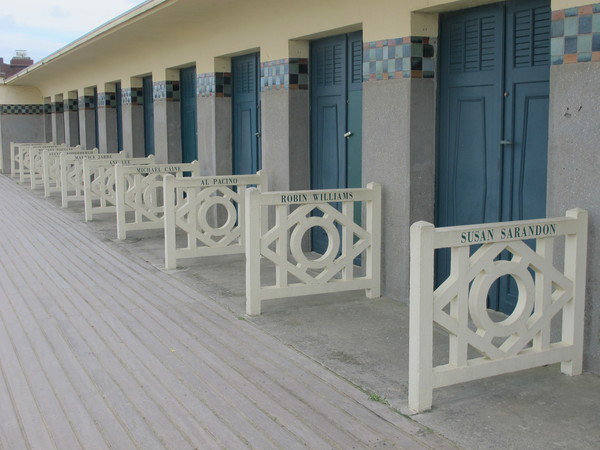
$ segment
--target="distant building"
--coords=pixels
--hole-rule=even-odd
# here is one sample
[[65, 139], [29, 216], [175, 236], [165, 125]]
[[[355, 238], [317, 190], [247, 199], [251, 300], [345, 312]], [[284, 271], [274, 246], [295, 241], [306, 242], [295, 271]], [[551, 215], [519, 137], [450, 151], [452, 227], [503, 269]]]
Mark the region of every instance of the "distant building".
[[0, 78], [7, 78], [12, 76], [19, 72], [25, 68], [32, 65], [34, 62], [31, 58], [26, 55], [26, 51], [22, 50], [17, 50], [15, 56], [11, 58], [10, 63], [6, 64], [3, 57], [0, 57]]

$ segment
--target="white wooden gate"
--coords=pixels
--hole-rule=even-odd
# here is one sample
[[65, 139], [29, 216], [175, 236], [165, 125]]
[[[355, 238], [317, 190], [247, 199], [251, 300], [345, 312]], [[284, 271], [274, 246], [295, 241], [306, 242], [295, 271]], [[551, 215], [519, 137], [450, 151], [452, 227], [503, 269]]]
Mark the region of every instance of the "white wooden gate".
[[[588, 215], [585, 210], [575, 209], [567, 212], [566, 217], [538, 220], [439, 228], [425, 222], [414, 223], [411, 230], [409, 405], [416, 412], [432, 408], [432, 389], [458, 383], [559, 362], [563, 373], [570, 375], [581, 374], [582, 365]], [[518, 289], [518, 299], [514, 312], [501, 321], [492, 320], [487, 307], [487, 292], [500, 278], [508, 275], [513, 278]], [[442, 248], [451, 248], [451, 268], [449, 277], [434, 291], [434, 250]], [[447, 362], [433, 367], [433, 331], [434, 323], [449, 335]], [[564, 258], [562, 270], [554, 265], [554, 250], [564, 238]], [[552, 330], [552, 319], [562, 317], [562, 329]], [[535, 239], [535, 251], [526, 243]], [[508, 252], [510, 259], [498, 257]]]
[[[164, 229], [164, 222], [163, 179], [165, 175], [170, 174], [183, 178], [185, 172], [191, 173], [192, 176], [200, 176], [200, 167], [198, 161], [192, 163], [141, 165], [125, 166], [119, 163], [115, 167], [116, 211], [117, 221], [117, 233], [119, 241], [127, 238], [127, 231], [155, 229]], [[128, 209], [130, 213], [128, 218]]]
[[55, 149], [66, 148], [65, 144], [26, 143], [14, 143], [11, 147], [11, 175], [14, 177], [18, 177], [20, 183], [23, 183], [29, 179], [29, 170], [30, 162], [29, 153], [31, 148], [42, 146]]
[[[245, 231], [245, 198], [248, 185], [256, 185], [263, 193], [267, 188], [266, 172], [260, 171], [255, 175], [237, 175], [176, 178], [170, 175], [164, 177], [165, 214], [164, 218], [165, 234], [165, 268], [170, 269], [176, 268], [178, 259], [217, 255], [245, 253], [244, 235]], [[220, 226], [216, 224], [218, 206], [222, 207], [226, 214]]]
[[133, 158], [92, 159], [86, 157], [83, 162], [84, 201], [85, 207], [85, 221], [92, 221], [95, 214], [108, 213], [116, 214], [115, 170], [114, 166], [118, 163], [125, 165], [136, 165], [155, 164], [155, 156], [151, 155], [147, 157]]
[[[365, 189], [351, 189], [262, 193], [251, 188], [246, 197], [246, 312], [250, 315], [260, 315], [262, 300], [268, 299], [365, 289], [368, 297], [375, 298], [380, 296], [381, 212], [381, 185], [372, 182]], [[323, 229], [328, 238], [328, 247], [323, 255], [310, 254], [303, 249], [303, 243], [308, 239], [311, 228]], [[365, 214], [365, 227], [354, 221], [355, 203], [362, 203]], [[267, 277], [262, 277], [261, 259], [265, 260], [264, 269], [271, 267], [275, 275], [272, 283], [267, 283]], [[361, 255], [364, 270], [355, 266], [355, 260]], [[267, 220], [273, 208], [274, 225]], [[339, 210], [330, 203], [337, 203], [342, 206]], [[269, 207], [265, 213], [263, 206]]]
[[67, 149], [63, 150], [47, 150], [43, 151], [42, 159], [43, 163], [43, 171], [44, 193], [45, 197], [49, 197], [53, 193], [61, 193], [61, 180], [60, 159], [60, 155], [65, 152], [73, 154], [86, 155], [97, 154], [99, 149], [95, 148], [96, 149], [84, 150], [72, 150]]
[[29, 153], [29, 168], [30, 188], [33, 190], [39, 186], [43, 186], [43, 152], [46, 150], [56, 150], [58, 149], [66, 151], [77, 151], [81, 150], [81, 146], [69, 147], [62, 147], [42, 145], [43, 146], [31, 146]]
[[125, 151], [117, 153], [110, 153], [87, 155], [63, 153], [59, 156], [60, 162], [61, 191], [62, 207], [64, 208], [68, 207], [69, 202], [76, 201], [84, 201], [83, 161], [89, 158], [99, 160], [118, 160], [126, 158]]

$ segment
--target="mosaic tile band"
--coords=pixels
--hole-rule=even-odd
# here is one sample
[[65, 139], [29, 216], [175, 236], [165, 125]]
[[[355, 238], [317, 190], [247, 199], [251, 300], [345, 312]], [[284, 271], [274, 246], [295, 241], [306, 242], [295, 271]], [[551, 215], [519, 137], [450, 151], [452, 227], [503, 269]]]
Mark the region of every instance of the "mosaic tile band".
[[78, 99], [65, 99], [64, 102], [64, 111], [78, 112]]
[[10, 115], [40, 115], [45, 113], [48, 105], [32, 104], [22, 104], [16, 105], [9, 104], [5, 105], [0, 105], [0, 113]]
[[590, 62], [600, 62], [600, 3], [554, 11], [552, 11], [551, 38], [551, 63], [555, 65]]
[[93, 95], [91, 96], [83, 96], [79, 97], [78, 102], [79, 111], [80, 110], [91, 110], [95, 109], [95, 99]]
[[122, 105], [143, 105], [143, 88], [122, 88], [122, 97], [121, 99]]
[[116, 103], [116, 93], [114, 92], [100, 92], [102, 93], [98, 93], [98, 107], [101, 108], [113, 108], [117, 106]]
[[290, 89], [307, 90], [309, 82], [308, 69], [309, 61], [305, 58], [288, 58], [261, 63], [261, 91], [266, 91], [282, 89], [288, 90]]
[[210, 73], [197, 74], [197, 82], [196, 84], [197, 96], [202, 97], [232, 97], [232, 78], [230, 72], [210, 72]]
[[53, 102], [51, 105], [51, 112], [54, 113], [63, 113], [64, 111], [64, 105], [63, 101], [59, 101], [61, 102]]
[[435, 58], [437, 42], [436, 38], [417, 36], [408, 37], [363, 43], [363, 82], [401, 78], [434, 78], [436, 65]]
[[164, 81], [157, 81], [153, 83], [153, 101], [166, 101], [170, 102], [172, 101], [176, 102], [180, 101], [180, 81], [175, 81], [168, 80]]

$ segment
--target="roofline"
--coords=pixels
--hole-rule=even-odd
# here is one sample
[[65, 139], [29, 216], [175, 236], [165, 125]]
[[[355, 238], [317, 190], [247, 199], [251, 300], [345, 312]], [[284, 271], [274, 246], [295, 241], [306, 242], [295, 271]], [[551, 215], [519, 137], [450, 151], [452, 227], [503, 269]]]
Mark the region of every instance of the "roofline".
[[22, 70], [16, 74], [8, 78], [4, 79], [4, 84], [9, 84], [13, 81], [17, 80], [32, 71], [59, 58], [85, 44], [113, 30], [123, 24], [132, 20], [148, 11], [173, 0], [147, 0], [142, 3], [121, 14], [99, 26], [46, 57]]

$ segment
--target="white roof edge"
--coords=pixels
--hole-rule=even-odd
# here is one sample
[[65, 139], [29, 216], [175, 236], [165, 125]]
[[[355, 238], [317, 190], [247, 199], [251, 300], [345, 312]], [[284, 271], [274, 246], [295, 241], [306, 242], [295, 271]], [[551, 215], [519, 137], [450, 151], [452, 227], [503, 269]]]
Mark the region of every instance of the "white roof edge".
[[61, 48], [55, 52], [10, 77], [5, 79], [3, 84], [7, 84], [24, 76], [30, 72], [60, 57], [74, 49], [124, 23], [162, 4], [171, 0], [147, 0], [142, 3], [121, 14], [90, 31], [74, 41]]

